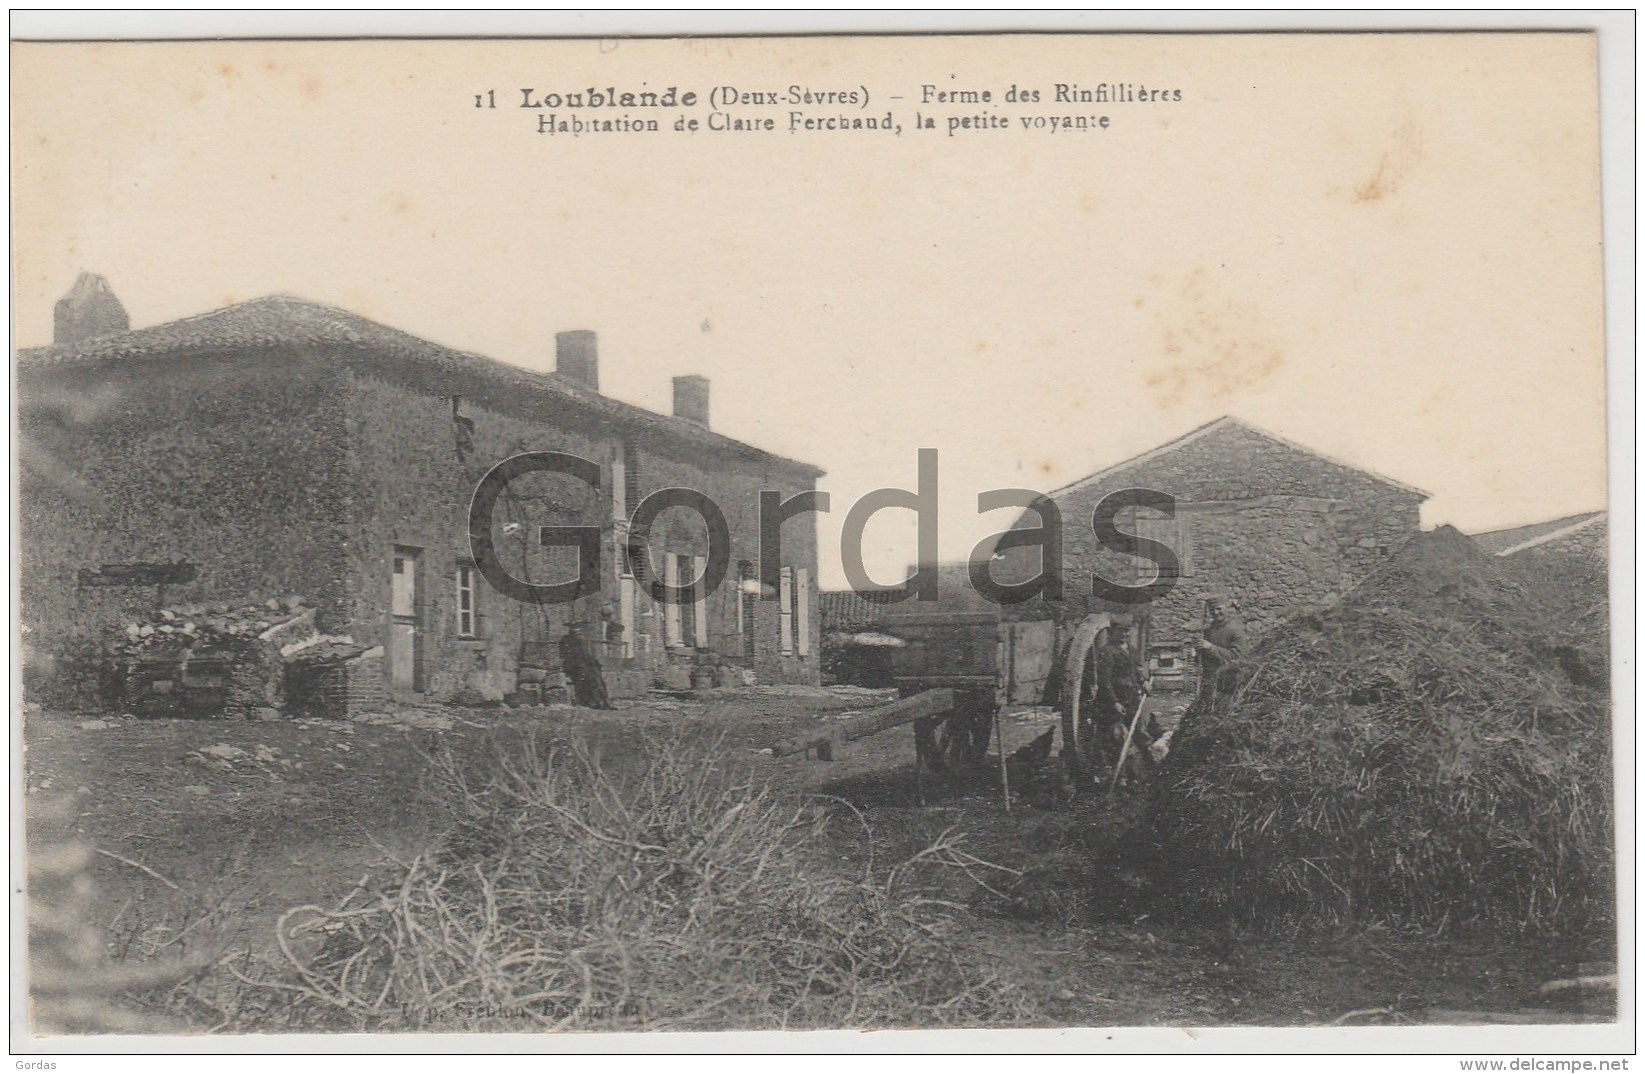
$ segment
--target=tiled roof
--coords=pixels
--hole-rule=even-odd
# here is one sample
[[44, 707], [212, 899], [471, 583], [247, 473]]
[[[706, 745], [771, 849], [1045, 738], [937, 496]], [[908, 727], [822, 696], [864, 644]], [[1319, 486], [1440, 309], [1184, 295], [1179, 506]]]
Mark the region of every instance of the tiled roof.
[[877, 625], [882, 622], [884, 615], [884, 606], [869, 602], [854, 590], [825, 591], [819, 592], [819, 611], [822, 631], [827, 632], [855, 631]]
[[532, 371], [428, 341], [337, 308], [287, 296], [269, 296], [161, 325], [96, 337], [68, 345], [53, 345], [23, 350], [18, 354], [18, 372], [27, 375], [62, 367], [94, 365], [106, 361], [163, 361], [179, 357], [232, 354], [279, 347], [313, 347], [380, 375], [389, 363], [395, 372], [438, 394], [473, 394], [473, 385], [480, 382], [499, 395], [533, 397], [571, 406], [596, 419], [758, 459], [813, 478], [823, 475], [819, 468], [779, 456], [709, 430], [699, 424], [611, 399], [555, 374]]

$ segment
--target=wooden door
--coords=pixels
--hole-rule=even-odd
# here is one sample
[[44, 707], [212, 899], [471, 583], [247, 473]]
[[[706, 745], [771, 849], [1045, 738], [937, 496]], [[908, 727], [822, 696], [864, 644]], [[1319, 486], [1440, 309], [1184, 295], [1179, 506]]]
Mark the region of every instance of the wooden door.
[[418, 589], [420, 550], [396, 545], [392, 556], [391, 598], [388, 654], [391, 686], [398, 692], [414, 692], [421, 689], [420, 654], [423, 633], [421, 619], [422, 603]]

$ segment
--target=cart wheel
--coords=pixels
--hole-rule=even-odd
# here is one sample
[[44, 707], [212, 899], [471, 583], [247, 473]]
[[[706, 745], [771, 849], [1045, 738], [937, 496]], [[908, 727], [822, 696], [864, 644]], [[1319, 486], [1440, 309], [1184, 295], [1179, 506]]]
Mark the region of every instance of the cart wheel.
[[1110, 619], [1106, 614], [1090, 615], [1076, 628], [1063, 662], [1059, 698], [1063, 742], [1061, 757], [1074, 787], [1088, 787], [1098, 776], [1102, 766], [1102, 745], [1097, 741], [1091, 713], [1085, 710], [1084, 694], [1088, 685], [1087, 667], [1091, 653], [1104, 643]]

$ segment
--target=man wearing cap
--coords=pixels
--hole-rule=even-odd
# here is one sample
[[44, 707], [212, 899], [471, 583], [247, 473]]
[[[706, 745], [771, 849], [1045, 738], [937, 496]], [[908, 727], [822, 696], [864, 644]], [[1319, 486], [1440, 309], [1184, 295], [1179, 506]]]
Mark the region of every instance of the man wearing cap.
[[1248, 648], [1248, 635], [1235, 609], [1234, 602], [1224, 594], [1216, 594], [1207, 599], [1207, 622], [1201, 639], [1196, 643], [1201, 665], [1201, 696], [1207, 700], [1216, 692], [1230, 686], [1229, 674]]
[[[1107, 640], [1097, 655], [1097, 689], [1093, 720], [1099, 741], [1112, 740], [1112, 755], [1117, 762], [1125, 737], [1149, 687], [1148, 678], [1136, 659], [1129, 642], [1130, 621], [1123, 617], [1115, 617], [1107, 631]], [[1157, 730], [1150, 721], [1150, 727], [1139, 726], [1131, 746], [1131, 754], [1144, 755]]]

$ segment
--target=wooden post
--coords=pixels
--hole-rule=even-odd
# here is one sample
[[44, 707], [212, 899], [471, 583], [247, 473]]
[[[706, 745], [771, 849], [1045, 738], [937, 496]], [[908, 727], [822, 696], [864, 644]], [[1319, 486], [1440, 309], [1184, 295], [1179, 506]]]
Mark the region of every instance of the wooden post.
[[939, 688], [918, 694], [837, 722], [831, 727], [817, 729], [780, 743], [772, 748], [772, 756], [777, 757], [813, 750], [832, 750], [846, 742], [853, 741], [922, 719], [947, 717], [954, 710], [956, 692], [950, 688]]
[[1003, 717], [1004, 713], [1003, 708], [995, 714], [995, 727], [997, 748], [999, 756], [1002, 780], [1002, 792], [1005, 811], [1008, 815], [1011, 810], [1008, 768], [1006, 761], [1006, 755], [1003, 742]]

